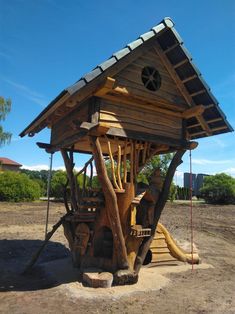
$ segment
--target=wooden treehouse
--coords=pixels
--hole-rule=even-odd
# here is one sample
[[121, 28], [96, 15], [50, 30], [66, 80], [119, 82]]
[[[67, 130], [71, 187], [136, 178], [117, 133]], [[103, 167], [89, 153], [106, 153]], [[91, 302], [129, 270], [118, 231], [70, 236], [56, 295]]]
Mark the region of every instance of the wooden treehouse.
[[[140, 268], [144, 262], [156, 232], [158, 221], [167, 199], [171, 181], [185, 151], [196, 147], [195, 139], [233, 131], [196, 66], [192, 62], [192, 58], [183, 45], [183, 41], [175, 29], [171, 19], [165, 18], [162, 22], [99, 65], [73, 85], [62, 91], [20, 135], [33, 136], [47, 126], [51, 131], [50, 144], [38, 143], [39, 147], [43, 148], [50, 153], [60, 151], [63, 157], [67, 173], [70, 195], [68, 202], [65, 192], [65, 205], [68, 213], [63, 222], [64, 231], [70, 247], [75, 265], [81, 269], [96, 267], [113, 273], [115, 282], [121, 284], [136, 282]], [[175, 153], [166, 176], [162, 178], [160, 169], [156, 169], [148, 186], [143, 189], [137, 183], [137, 176], [141, 170], [154, 155], [169, 153]], [[80, 173], [84, 174], [83, 186], [79, 188], [74, 170], [74, 156], [78, 152], [92, 155]], [[91, 179], [96, 171], [99, 180], [100, 188], [93, 188]], [[107, 172], [105, 161], [109, 161], [111, 168], [111, 177]]]

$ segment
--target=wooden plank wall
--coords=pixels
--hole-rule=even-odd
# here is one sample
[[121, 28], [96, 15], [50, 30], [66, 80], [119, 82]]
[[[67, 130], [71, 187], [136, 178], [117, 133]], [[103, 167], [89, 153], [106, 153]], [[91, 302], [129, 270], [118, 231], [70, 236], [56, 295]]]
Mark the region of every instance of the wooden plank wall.
[[100, 115], [99, 122], [104, 124], [110, 127], [121, 128], [128, 130], [143, 132], [149, 134], [159, 135], [167, 137], [174, 139], [182, 139], [182, 119], [178, 117], [168, 115], [154, 111], [148, 109], [148, 107], [144, 108], [140, 108], [133, 106], [122, 104], [116, 104], [108, 102], [109, 101], [102, 100], [100, 107]]
[[[147, 98], [153, 101], [157, 101], [160, 98], [170, 102], [169, 103], [178, 105], [184, 108], [188, 107], [183, 97], [179, 91], [175, 83], [165, 67], [158, 58], [156, 52], [151, 48], [145, 55], [138, 58], [129, 65], [123, 70], [116, 75], [114, 77], [118, 86], [122, 87], [126, 87], [129, 92], [133, 94]], [[141, 74], [144, 67], [146, 66], [153, 67], [158, 70], [161, 77], [161, 88], [157, 91], [151, 91], [146, 88], [143, 84], [141, 78]]]
[[76, 126], [72, 124], [73, 119], [81, 122], [85, 122], [89, 121], [89, 105], [88, 101], [87, 101], [80, 105], [74, 110], [60, 120], [54, 125], [52, 126], [51, 135], [51, 145], [55, 145], [72, 135], [76, 133]]

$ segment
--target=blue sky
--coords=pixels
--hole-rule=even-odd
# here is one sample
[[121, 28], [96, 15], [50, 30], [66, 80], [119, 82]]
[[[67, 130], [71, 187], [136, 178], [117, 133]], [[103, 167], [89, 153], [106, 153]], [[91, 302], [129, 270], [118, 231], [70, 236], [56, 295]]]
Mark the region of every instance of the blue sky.
[[[191, 53], [204, 78], [217, 98], [231, 125], [235, 128], [235, 42], [234, 38], [235, 28], [235, 0], [215, 1], [211, 0], [183, 1], [175, 0], [161, 1], [151, 0], [147, 1], [133, 0], [106, 1], [37, 0], [0, 0], [0, 95], [12, 99], [12, 110], [7, 119], [3, 124], [5, 130], [12, 132], [13, 136], [11, 144], [1, 148], [0, 155], [15, 160], [27, 167], [41, 168], [49, 164], [49, 156], [35, 145], [36, 141], [50, 142], [50, 135], [48, 130], [43, 131], [32, 138], [27, 137], [20, 139], [18, 135], [42, 110], [47, 104], [65, 88], [72, 84], [88, 71], [109, 57], [115, 52], [161, 21], [164, 17], [169, 16], [174, 20], [176, 28], [183, 39], [186, 46]], [[234, 133], [217, 136], [199, 140], [199, 146], [193, 153], [193, 171], [197, 173], [207, 173], [211, 174], [225, 172], [235, 176], [235, 137]], [[189, 171], [189, 157], [186, 153], [183, 165], [177, 170], [179, 179], [183, 171]], [[54, 158], [54, 169], [64, 165], [58, 152]], [[87, 156], [79, 156], [77, 162], [78, 168], [86, 160]]]

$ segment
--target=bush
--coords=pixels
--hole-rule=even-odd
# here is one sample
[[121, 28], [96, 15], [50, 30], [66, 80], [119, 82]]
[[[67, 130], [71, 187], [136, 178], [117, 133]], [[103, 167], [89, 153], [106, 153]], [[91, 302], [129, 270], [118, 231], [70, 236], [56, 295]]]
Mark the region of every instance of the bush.
[[51, 180], [51, 184], [50, 195], [55, 197], [56, 198], [63, 198], [64, 192], [64, 187], [67, 181], [67, 176], [65, 171], [59, 170], [54, 173]]
[[202, 196], [205, 200], [206, 202], [214, 204], [235, 204], [235, 179], [232, 177], [224, 173], [220, 173], [222, 174], [217, 174], [213, 176], [209, 176], [204, 179], [203, 187], [200, 190]]
[[0, 201], [18, 202], [21, 201], [32, 201], [38, 199], [39, 199], [41, 190], [39, 184], [36, 182], [32, 180], [25, 174], [9, 171], [4, 172], [0, 173]]

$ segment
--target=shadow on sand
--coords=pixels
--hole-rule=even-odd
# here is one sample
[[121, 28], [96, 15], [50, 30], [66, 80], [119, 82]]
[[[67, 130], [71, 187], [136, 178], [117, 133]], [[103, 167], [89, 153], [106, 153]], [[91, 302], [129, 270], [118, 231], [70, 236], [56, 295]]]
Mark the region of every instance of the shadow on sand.
[[65, 283], [76, 281], [79, 279], [79, 274], [78, 270], [73, 268], [70, 256], [70, 251], [62, 244], [57, 242], [49, 241], [38, 260], [30, 272], [25, 275], [22, 274], [30, 260], [32, 256], [39, 248], [42, 245], [43, 241], [39, 240], [0, 240], [0, 292], [9, 291], [29, 291], [43, 289], [47, 289]]

